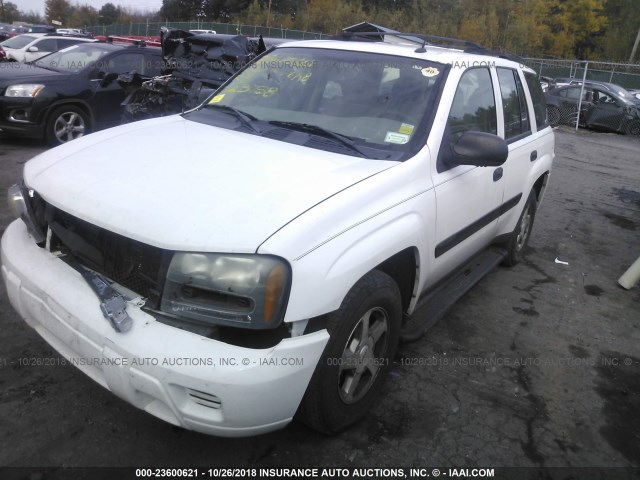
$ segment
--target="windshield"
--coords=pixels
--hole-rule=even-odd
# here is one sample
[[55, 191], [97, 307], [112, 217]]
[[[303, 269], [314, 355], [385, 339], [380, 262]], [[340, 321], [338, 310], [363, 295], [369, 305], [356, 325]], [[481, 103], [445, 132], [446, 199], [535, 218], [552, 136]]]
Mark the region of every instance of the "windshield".
[[[351, 146], [347, 154], [379, 159], [404, 159], [423, 145], [426, 138], [430, 114], [445, 73], [444, 65], [417, 59], [370, 53], [312, 48], [289, 47], [278, 49], [264, 56], [244, 70], [207, 102], [202, 111], [218, 115], [222, 112], [245, 116], [237, 124], [246, 126], [251, 122], [252, 128], [245, 128], [248, 132], [312, 147], [332, 150], [335, 145], [339, 152]], [[202, 114], [186, 115], [186, 118], [204, 122]], [[282, 129], [296, 131], [296, 135], [288, 135]], [[324, 137], [323, 142], [318, 142], [317, 136]]]
[[54, 53], [48, 55], [35, 62], [36, 66], [47, 69], [63, 72], [75, 73], [89, 66], [94, 65], [100, 58], [109, 53], [109, 51], [90, 44], [84, 44], [82, 45], [74, 45]]
[[3, 48], [18, 49], [22, 48], [37, 39], [39, 37], [22, 34], [11, 38], [5, 41], [1, 44]]

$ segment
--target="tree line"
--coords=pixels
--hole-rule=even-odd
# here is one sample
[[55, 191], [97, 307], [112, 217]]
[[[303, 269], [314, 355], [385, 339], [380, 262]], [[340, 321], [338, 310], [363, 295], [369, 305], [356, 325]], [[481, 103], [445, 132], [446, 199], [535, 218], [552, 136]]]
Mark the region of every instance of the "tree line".
[[[318, 0], [164, 0], [158, 12], [139, 12], [107, 3], [99, 10], [88, 5], [72, 4], [67, 0], [46, 0], [45, 21], [61, 19], [67, 27], [124, 23], [179, 21], [238, 23], [333, 34], [345, 27], [365, 20], [402, 31], [460, 38], [477, 42], [489, 48], [526, 56], [546, 56], [593, 60], [628, 61], [640, 24], [640, 11], [637, 0]], [[4, 2], [0, 15], [0, 21], [8, 21], [7, 16], [21, 14], [12, 2]]]

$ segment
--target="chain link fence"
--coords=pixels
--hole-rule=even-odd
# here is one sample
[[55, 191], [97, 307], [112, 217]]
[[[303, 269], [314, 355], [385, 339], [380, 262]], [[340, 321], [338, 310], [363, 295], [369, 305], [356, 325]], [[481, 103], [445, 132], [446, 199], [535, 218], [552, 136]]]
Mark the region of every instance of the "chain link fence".
[[631, 64], [604, 62], [596, 62], [526, 58], [525, 63], [536, 71], [545, 90], [549, 123], [555, 126], [565, 124], [576, 128], [583, 127], [598, 130], [640, 135], [640, 64]]
[[[633, 64], [602, 62], [593, 62], [546, 58], [525, 58], [524, 63], [536, 71], [545, 91], [549, 121], [554, 126], [563, 124], [577, 127], [585, 127], [602, 130], [633, 134], [640, 134], [640, 99], [629, 95], [612, 85], [618, 85], [626, 89], [640, 89], [640, 64]], [[315, 39], [329, 38], [331, 35], [280, 28], [238, 24], [208, 22], [165, 22], [151, 22], [85, 27], [95, 35], [158, 37], [161, 27], [188, 30], [212, 30], [220, 34], [243, 35], [254, 37], [261, 35], [268, 38]], [[634, 107], [633, 102], [639, 103]]]
[[161, 27], [163, 27], [186, 30], [212, 30], [219, 34], [244, 35], [254, 37], [262, 36], [272, 38], [303, 39], [315, 39], [328, 38], [330, 35], [281, 28], [250, 25], [225, 23], [203, 22], [149, 22], [145, 23], [139, 23], [123, 24], [103, 26], [89, 26], [84, 29], [96, 35], [105, 35], [120, 36], [129, 35], [145, 37], [149, 37], [158, 36]]

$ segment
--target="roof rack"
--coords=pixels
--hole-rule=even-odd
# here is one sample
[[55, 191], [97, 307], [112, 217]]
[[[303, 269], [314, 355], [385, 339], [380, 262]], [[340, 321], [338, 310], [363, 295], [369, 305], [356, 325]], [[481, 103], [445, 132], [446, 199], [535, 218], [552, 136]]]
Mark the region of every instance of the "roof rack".
[[388, 36], [420, 45], [416, 50], [417, 53], [422, 53], [426, 51], [426, 46], [439, 46], [457, 48], [466, 53], [481, 55], [487, 55], [523, 63], [523, 59], [518, 56], [512, 55], [497, 51], [490, 50], [477, 43], [466, 40], [420, 33], [407, 33], [394, 30], [378, 25], [367, 22], [363, 22], [343, 29], [343, 34], [337, 38], [345, 40], [353, 40], [355, 39], [373, 41], [386, 41], [386, 36]]
[[110, 35], [106, 37], [106, 43], [114, 43], [114, 40], [118, 42], [130, 43], [135, 46], [142, 47], [146, 47], [148, 44], [153, 45], [160, 45], [160, 42], [158, 42], [151, 40], [140, 39], [127, 37], [117, 36], [112, 36]]
[[463, 47], [464, 50], [471, 49], [482, 51], [486, 49], [477, 43], [465, 40], [426, 34], [416, 33], [410, 33], [391, 31], [378, 31], [374, 32], [368, 31], [350, 31], [345, 28], [341, 37], [346, 40], [350, 40], [356, 37], [361, 37], [364, 39], [372, 41], [384, 41], [386, 36], [394, 37], [414, 43], [419, 44], [423, 47], [429, 45], [446, 46], [452, 46]]

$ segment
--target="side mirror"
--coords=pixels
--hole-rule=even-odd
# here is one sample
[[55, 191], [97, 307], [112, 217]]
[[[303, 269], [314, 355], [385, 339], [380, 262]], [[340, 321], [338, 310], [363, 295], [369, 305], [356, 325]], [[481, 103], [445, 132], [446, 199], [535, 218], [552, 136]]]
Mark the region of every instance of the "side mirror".
[[38, 47], [36, 46], [32, 46], [28, 48], [27, 51], [28, 52], [34, 53], [39, 51]]
[[472, 131], [465, 131], [456, 142], [451, 144], [451, 155], [447, 162], [452, 165], [493, 166], [500, 166], [505, 162], [508, 156], [508, 147], [505, 140], [491, 133]]

